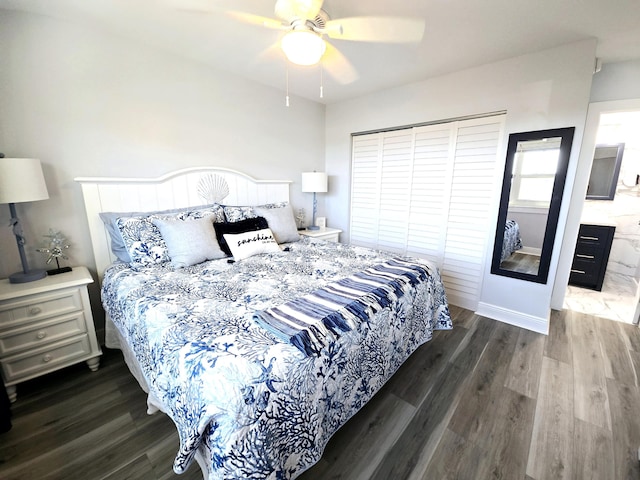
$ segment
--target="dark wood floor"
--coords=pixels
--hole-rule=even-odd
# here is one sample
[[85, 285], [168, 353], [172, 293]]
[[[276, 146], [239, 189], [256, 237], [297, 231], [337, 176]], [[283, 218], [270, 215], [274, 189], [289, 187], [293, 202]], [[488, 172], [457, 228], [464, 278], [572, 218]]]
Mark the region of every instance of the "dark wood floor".
[[[636, 327], [566, 311], [553, 313], [549, 337], [473, 315], [470, 311], [453, 308], [455, 330], [437, 333], [432, 341], [417, 351], [371, 402], [333, 437], [319, 463], [300, 477], [304, 480], [343, 479], [520, 479], [524, 480], [561, 479], [640, 479], [637, 449], [640, 445], [640, 330]], [[201, 478], [195, 466], [183, 476], [175, 476], [170, 468], [179, 442], [172, 423], [163, 414], [146, 415], [145, 396], [129, 374], [118, 352], [107, 351], [99, 372], [91, 373], [83, 364], [18, 386], [18, 400], [13, 406], [13, 430], [0, 436], [0, 479], [138, 479]]]
[[540, 259], [540, 255], [524, 254], [520, 252], [515, 252], [501, 263], [500, 268], [504, 269], [527, 274], [537, 275], [539, 271]]

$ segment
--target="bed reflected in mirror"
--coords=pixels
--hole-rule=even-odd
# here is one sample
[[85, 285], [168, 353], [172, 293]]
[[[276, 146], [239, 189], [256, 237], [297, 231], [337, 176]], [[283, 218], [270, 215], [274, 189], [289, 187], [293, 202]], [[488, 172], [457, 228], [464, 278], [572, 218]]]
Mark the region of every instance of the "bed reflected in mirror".
[[546, 284], [566, 175], [574, 128], [559, 129], [511, 134], [509, 140], [492, 263], [491, 273]]

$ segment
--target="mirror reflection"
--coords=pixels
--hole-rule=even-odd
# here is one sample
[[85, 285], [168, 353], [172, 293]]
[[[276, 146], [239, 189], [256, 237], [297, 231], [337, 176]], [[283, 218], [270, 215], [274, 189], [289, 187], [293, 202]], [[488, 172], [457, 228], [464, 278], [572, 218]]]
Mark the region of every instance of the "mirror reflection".
[[512, 182], [505, 227], [505, 238], [503, 242], [503, 252], [500, 268], [536, 275], [538, 274], [544, 236], [560, 150], [561, 137], [553, 137], [539, 140], [521, 141], [517, 143], [512, 172]]
[[573, 130], [571, 128], [514, 134], [510, 135], [503, 181], [502, 194], [492, 266], [492, 273], [520, 278], [541, 283], [546, 282], [566, 173]]
[[613, 200], [615, 195], [622, 159], [624, 148], [624, 143], [609, 145], [597, 145], [594, 152], [594, 156], [589, 181], [586, 195], [586, 199], [591, 200]]

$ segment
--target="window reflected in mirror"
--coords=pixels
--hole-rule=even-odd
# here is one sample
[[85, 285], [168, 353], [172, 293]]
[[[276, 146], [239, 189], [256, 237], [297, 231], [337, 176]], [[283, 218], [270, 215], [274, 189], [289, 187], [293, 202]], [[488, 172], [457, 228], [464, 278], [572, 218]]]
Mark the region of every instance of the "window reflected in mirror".
[[511, 134], [509, 138], [498, 221], [491, 272], [496, 274], [514, 277], [541, 283], [546, 283], [566, 174], [571, 143], [574, 129], [569, 128]]
[[550, 201], [557, 168], [561, 137], [524, 142], [518, 142], [512, 175], [513, 183], [509, 202], [509, 206], [527, 206], [548, 209]]

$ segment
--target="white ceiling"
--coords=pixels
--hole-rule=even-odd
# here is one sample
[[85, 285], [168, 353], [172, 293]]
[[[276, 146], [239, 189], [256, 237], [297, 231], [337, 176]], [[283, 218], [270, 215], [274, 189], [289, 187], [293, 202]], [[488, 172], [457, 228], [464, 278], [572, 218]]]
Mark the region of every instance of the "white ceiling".
[[[320, 71], [318, 67], [289, 66], [289, 92], [323, 103], [331, 103], [383, 89], [592, 37], [598, 40], [597, 55], [604, 63], [640, 59], [640, 0], [325, 0], [323, 8], [334, 18], [361, 16], [402, 16], [425, 19], [425, 36], [420, 44], [385, 44], [329, 40], [348, 59], [359, 74], [358, 80], [346, 85], [335, 82], [326, 71], [323, 76], [324, 98], [319, 98]], [[206, 63], [223, 70], [284, 90], [286, 75], [286, 64], [282, 53], [275, 45], [282, 32], [242, 22], [225, 13], [234, 10], [273, 18], [274, 0], [0, 0], [0, 8], [28, 11], [79, 22], [94, 28], [102, 28]], [[195, 6], [210, 13], [186, 11], [175, 5]]]

